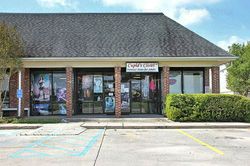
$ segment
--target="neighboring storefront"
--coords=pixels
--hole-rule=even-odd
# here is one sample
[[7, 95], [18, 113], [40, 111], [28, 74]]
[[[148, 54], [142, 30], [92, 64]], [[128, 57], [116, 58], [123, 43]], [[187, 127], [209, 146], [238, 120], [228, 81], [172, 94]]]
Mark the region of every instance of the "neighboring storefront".
[[[115, 114], [117, 118], [122, 114], [162, 114], [165, 96], [170, 93], [219, 93], [219, 65], [232, 61], [236, 58], [160, 13], [153, 13], [149, 14], [143, 13], [119, 14], [0, 14], [0, 20], [15, 26], [24, 40], [26, 55], [23, 59], [24, 67], [21, 72], [22, 76], [21, 83], [24, 94], [21, 107], [30, 109], [31, 115], [65, 115], [69, 116], [81, 114]], [[16, 91], [18, 86], [18, 78], [16, 73], [10, 80], [10, 89], [6, 84], [7, 100], [5, 107], [17, 107]]]

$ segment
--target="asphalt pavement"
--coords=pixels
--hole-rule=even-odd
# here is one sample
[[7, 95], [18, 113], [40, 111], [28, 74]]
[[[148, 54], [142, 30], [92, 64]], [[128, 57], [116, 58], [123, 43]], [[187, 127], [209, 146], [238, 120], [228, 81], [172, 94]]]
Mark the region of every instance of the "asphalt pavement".
[[249, 165], [250, 161], [250, 128], [240, 129], [104, 129], [93, 129], [79, 128], [80, 124], [69, 124], [62, 126], [57, 125], [45, 128], [13, 130], [0, 130], [0, 165], [35, 165], [37, 166], [58, 165], [109, 166], [121, 166], [125, 165], [138, 166], [144, 165], [148, 166], [161, 165], [237, 165]]

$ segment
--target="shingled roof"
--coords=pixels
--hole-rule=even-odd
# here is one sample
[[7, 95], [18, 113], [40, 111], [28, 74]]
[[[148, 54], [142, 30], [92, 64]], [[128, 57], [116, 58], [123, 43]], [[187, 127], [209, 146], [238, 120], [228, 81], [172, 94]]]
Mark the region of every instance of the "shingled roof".
[[91, 13], [59, 14], [20, 14], [0, 13], [0, 22], [4, 21], [5, 23], [16, 26], [18, 31], [23, 38], [26, 50], [26, 57], [232, 57], [232, 55], [174, 21], [161, 13]]

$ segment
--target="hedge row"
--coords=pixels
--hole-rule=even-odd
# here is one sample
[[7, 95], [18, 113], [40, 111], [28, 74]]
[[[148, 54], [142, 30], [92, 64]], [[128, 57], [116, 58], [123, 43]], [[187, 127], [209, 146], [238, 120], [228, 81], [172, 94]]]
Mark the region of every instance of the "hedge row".
[[166, 115], [170, 120], [177, 121], [206, 121], [215, 122], [219, 121], [223, 122], [230, 121], [238, 121], [242, 122], [245, 121], [250, 122], [250, 99], [242, 96], [236, 95], [214, 94], [169, 94], [166, 99]]

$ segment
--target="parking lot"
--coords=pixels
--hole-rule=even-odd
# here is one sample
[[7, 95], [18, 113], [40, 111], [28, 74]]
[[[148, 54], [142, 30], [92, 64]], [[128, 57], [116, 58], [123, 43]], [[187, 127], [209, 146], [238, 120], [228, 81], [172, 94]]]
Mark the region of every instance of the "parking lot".
[[65, 131], [49, 131], [53, 134], [43, 134], [39, 135], [25, 134], [23, 133], [35, 133], [35, 130], [0, 130], [0, 165], [44, 165], [82, 165], [86, 166], [90, 165], [107, 166], [112, 165], [116, 166], [127, 165], [214, 165], [249, 165], [250, 159], [250, 129], [149, 129], [88, 129], [78, 134], [63, 134]]

